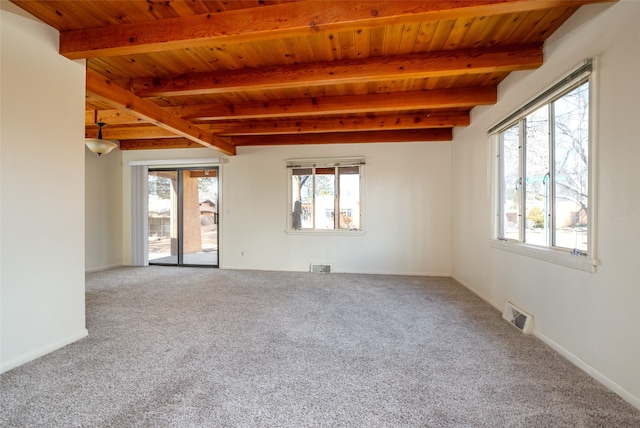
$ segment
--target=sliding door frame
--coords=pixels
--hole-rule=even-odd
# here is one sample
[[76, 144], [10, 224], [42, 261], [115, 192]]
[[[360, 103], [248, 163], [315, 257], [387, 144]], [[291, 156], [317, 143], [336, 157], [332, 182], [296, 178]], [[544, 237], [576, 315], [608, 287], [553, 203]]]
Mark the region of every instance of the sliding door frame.
[[219, 220], [219, 201], [220, 185], [219, 180], [220, 170], [218, 166], [178, 166], [176, 167], [156, 167], [148, 168], [147, 174], [155, 172], [176, 172], [176, 212], [177, 220], [176, 263], [164, 263], [149, 261], [149, 265], [175, 266], [196, 267], [218, 268], [220, 263], [220, 256], [219, 221], [215, 221], [217, 230], [216, 237], [216, 264], [206, 264], [184, 263], [184, 235], [185, 237], [184, 228], [184, 172], [189, 171], [210, 170], [215, 172], [214, 177], [216, 177], [216, 199], [214, 202], [216, 206], [215, 218]]
[[220, 205], [223, 197], [222, 166], [226, 159], [222, 158], [204, 158], [198, 159], [154, 160], [133, 160], [128, 163], [131, 168], [131, 262], [132, 266], [149, 266], [148, 253], [148, 169], [174, 169], [181, 168], [204, 169], [216, 169], [218, 180], [217, 208], [218, 246], [218, 256], [217, 265], [193, 265], [199, 267], [220, 267], [222, 256], [220, 246], [222, 232], [221, 228], [222, 218]]

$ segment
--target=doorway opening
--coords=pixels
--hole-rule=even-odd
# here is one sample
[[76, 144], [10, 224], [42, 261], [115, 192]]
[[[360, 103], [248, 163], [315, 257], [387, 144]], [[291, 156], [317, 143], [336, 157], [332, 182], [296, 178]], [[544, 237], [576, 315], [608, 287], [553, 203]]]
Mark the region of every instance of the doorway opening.
[[219, 179], [218, 167], [195, 167], [193, 168], [156, 168], [148, 170], [148, 259], [150, 265], [219, 267], [218, 210]]

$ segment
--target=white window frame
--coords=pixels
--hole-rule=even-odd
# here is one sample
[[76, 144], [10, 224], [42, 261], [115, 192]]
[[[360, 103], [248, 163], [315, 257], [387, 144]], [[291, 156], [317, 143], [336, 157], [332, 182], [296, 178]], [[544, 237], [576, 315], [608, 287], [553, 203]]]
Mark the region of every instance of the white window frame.
[[[597, 107], [596, 98], [596, 83], [593, 59], [587, 59], [572, 71], [501, 121], [486, 131], [491, 138], [492, 158], [495, 160], [492, 165], [493, 177], [493, 201], [494, 217], [490, 247], [549, 262], [587, 272], [595, 273], [598, 262], [595, 257], [596, 241], [596, 191], [595, 184], [596, 159], [595, 128]], [[502, 171], [500, 157], [501, 153], [500, 134], [509, 128], [519, 123], [521, 127], [525, 123], [524, 118], [539, 108], [550, 103], [586, 82], [589, 81], [589, 127], [588, 196], [588, 248], [587, 252], [552, 246], [551, 242], [547, 245], [534, 245], [523, 242], [524, 218], [519, 219], [519, 226], [521, 231], [519, 240], [507, 239], [500, 236], [502, 213], [500, 189]], [[526, 149], [521, 146], [520, 168], [523, 167], [524, 158], [522, 154]], [[522, 137], [519, 138], [522, 146]]]
[[[365, 234], [364, 223], [364, 173], [366, 161], [364, 157], [350, 157], [348, 158], [290, 159], [286, 160], [287, 178], [287, 189], [286, 224], [285, 233], [293, 235], [334, 235], [356, 236]], [[357, 229], [314, 229], [310, 228], [298, 229], [293, 229], [292, 212], [293, 201], [292, 182], [292, 170], [295, 168], [317, 168], [340, 167], [349, 167], [352, 166], [359, 166], [359, 223], [360, 227]], [[335, 200], [339, 201], [339, 190], [337, 184], [335, 187]], [[335, 208], [336, 213], [339, 208], [336, 201]]]

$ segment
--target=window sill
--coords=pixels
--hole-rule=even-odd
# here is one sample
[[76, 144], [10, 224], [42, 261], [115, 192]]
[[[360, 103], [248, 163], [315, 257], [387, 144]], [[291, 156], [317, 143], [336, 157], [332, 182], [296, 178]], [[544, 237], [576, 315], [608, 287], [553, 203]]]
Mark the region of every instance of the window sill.
[[362, 230], [343, 230], [345, 229], [337, 230], [333, 230], [330, 229], [326, 230], [284, 230], [287, 235], [297, 236], [295, 235], [304, 236], [362, 236], [366, 235], [366, 232]]
[[538, 247], [519, 243], [498, 241], [499, 240], [490, 240], [490, 247], [501, 250], [533, 258], [555, 264], [590, 273], [595, 273], [598, 260], [587, 256], [580, 256], [554, 249]]

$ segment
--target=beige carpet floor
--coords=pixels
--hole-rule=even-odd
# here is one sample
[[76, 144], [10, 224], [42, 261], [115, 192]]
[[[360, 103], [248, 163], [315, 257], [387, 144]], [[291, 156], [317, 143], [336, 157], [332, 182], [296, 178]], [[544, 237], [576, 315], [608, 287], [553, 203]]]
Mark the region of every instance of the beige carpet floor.
[[500, 318], [501, 314], [452, 279], [404, 276], [262, 272], [155, 266], [146, 268], [122, 268], [87, 274], [87, 338], [6, 373], [0, 377], [0, 427], [640, 427], [640, 413], [532, 336], [525, 336]]

